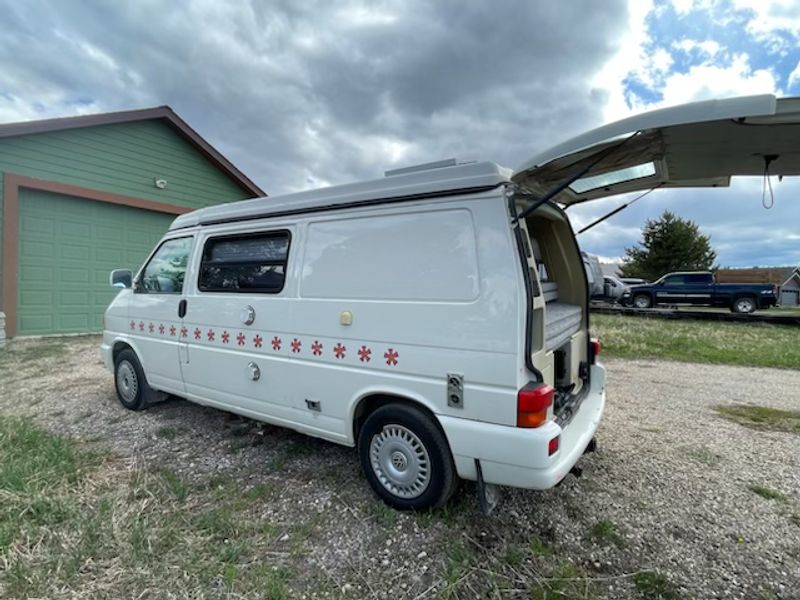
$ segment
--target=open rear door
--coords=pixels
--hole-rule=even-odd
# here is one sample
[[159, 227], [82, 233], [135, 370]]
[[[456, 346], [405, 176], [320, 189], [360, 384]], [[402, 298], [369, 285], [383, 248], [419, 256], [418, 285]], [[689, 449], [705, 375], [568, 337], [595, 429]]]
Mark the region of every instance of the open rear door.
[[623, 193], [660, 187], [727, 187], [732, 176], [800, 175], [800, 98], [776, 98], [770, 94], [693, 103], [652, 111], [603, 126], [563, 143], [535, 156], [515, 170], [512, 180], [524, 190], [537, 197], [542, 197], [570, 182], [551, 199], [564, 206]]

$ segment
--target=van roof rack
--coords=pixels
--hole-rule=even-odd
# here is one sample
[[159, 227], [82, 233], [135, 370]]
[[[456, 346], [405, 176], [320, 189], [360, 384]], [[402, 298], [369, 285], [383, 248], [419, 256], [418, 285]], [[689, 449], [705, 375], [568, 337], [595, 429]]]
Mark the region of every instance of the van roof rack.
[[442, 160], [419, 164], [385, 171], [384, 173], [385, 177], [389, 177], [422, 171], [457, 166], [458, 163], [456, 158], [450, 158]]

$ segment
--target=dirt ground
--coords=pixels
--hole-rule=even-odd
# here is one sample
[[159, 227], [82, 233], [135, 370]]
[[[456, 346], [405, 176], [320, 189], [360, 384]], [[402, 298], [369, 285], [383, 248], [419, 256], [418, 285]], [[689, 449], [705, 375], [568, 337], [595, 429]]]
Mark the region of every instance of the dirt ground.
[[[387, 508], [375, 498], [364, 479], [354, 450], [239, 418], [175, 398], [137, 414], [126, 410], [116, 400], [112, 377], [100, 363], [97, 336], [15, 343], [0, 353], [0, 415], [28, 416], [51, 431], [109, 451], [115, 458], [107, 469], [167, 469], [183, 482], [198, 489], [224, 481], [226, 494], [244, 495], [261, 485], [271, 487], [255, 517], [270, 522], [272, 534], [254, 559], [281, 565], [282, 588], [268, 597], [489, 598], [800, 598], [800, 436], [795, 433], [749, 428], [722, 418], [714, 408], [719, 405], [748, 404], [791, 410], [800, 410], [800, 371], [701, 365], [662, 361], [608, 359], [608, 406], [598, 436], [598, 452], [582, 458], [583, 477], [569, 477], [557, 488], [543, 492], [506, 489], [498, 513], [488, 518], [478, 513], [474, 484], [463, 483], [450, 505], [433, 513], [401, 514]], [[195, 590], [194, 597], [263, 597], [247, 592], [230, 595], [210, 588]], [[78, 577], [64, 597], [86, 596], [88, 581]], [[166, 593], [151, 597], [182, 597], [182, 592]]]

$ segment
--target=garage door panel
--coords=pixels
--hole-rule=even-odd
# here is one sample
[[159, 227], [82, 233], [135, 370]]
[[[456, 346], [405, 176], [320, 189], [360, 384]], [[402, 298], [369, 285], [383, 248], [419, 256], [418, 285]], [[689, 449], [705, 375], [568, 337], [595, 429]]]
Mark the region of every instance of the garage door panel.
[[170, 215], [34, 190], [20, 189], [20, 206], [19, 277], [17, 323], [19, 335], [36, 335], [58, 333], [75, 333], [100, 330], [103, 311], [118, 291], [108, 285], [108, 274], [112, 269], [123, 268], [138, 269], [174, 218]]
[[22, 219], [21, 218], [20, 230], [21, 234], [26, 235], [52, 236], [55, 231], [55, 224], [52, 219], [52, 217], [42, 216], [28, 216]]
[[53, 260], [55, 256], [55, 244], [51, 241], [38, 241], [21, 238], [20, 258], [20, 262], [23, 263], [30, 261], [38, 264], [38, 259], [46, 259]]
[[90, 279], [88, 270], [84, 268], [72, 268], [62, 267], [59, 272], [57, 279], [62, 284], [72, 285], [83, 284], [88, 284]]
[[60, 234], [66, 238], [79, 239], [83, 238], [84, 239], [89, 238], [91, 234], [91, 227], [88, 223], [74, 222], [61, 222], [59, 225]]
[[98, 240], [113, 240], [117, 241], [123, 238], [123, 229], [120, 227], [109, 225], [106, 227], [98, 228], [96, 232], [96, 236]]
[[37, 266], [34, 264], [29, 264], [21, 271], [20, 278], [30, 282], [42, 282], [49, 288], [54, 276], [54, 270], [52, 266]]
[[53, 315], [48, 313], [42, 314], [30, 314], [20, 315], [19, 322], [19, 332], [28, 335], [47, 334], [55, 331], [53, 320]]
[[62, 332], [75, 332], [90, 331], [90, 315], [84, 312], [82, 313], [68, 314], [62, 313], [59, 318], [58, 329]]
[[64, 244], [61, 248], [62, 257], [67, 260], [74, 260], [87, 261], [90, 257], [90, 245], [78, 245]]
[[48, 309], [53, 305], [55, 298], [55, 294], [48, 289], [44, 290], [35, 290], [27, 289], [20, 292], [20, 301], [30, 308], [36, 308], [36, 307]]
[[71, 307], [76, 307], [80, 309], [90, 305], [90, 293], [87, 291], [65, 291], [60, 291], [58, 300], [66, 312]]

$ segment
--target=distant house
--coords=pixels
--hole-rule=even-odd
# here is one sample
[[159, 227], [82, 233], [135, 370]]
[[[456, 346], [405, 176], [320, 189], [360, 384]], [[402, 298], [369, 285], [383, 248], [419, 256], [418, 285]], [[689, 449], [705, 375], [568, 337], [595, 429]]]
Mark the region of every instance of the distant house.
[[103, 311], [116, 292], [108, 283], [108, 272], [115, 268], [137, 269], [177, 215], [213, 204], [264, 196], [264, 192], [167, 106], [148, 109], [0, 125], [0, 216], [2, 221], [0, 275], [0, 343], [6, 337], [93, 332], [100, 331]]
[[716, 272], [717, 282], [722, 283], [737, 283], [772, 284], [780, 287], [779, 301], [782, 306], [800, 306], [800, 267], [769, 267], [765, 268], [720, 269]]

